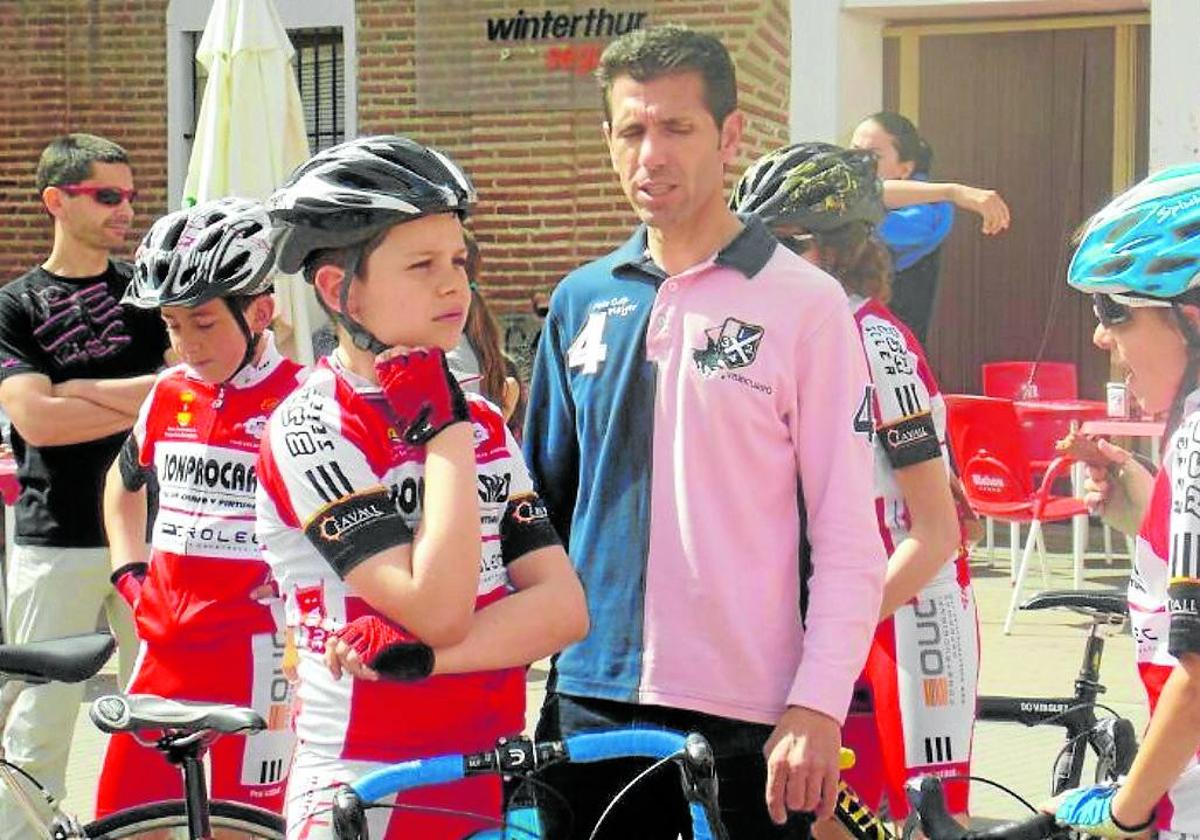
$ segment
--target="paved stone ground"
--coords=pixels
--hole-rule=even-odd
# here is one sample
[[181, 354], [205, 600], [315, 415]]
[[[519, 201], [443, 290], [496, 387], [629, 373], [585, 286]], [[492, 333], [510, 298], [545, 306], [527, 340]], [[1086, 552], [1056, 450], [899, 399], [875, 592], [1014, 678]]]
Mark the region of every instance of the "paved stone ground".
[[[1050, 611], [1020, 615], [1011, 636], [1002, 635], [1001, 626], [1010, 595], [1007, 550], [1001, 550], [993, 560], [977, 552], [972, 564], [980, 613], [982, 652], [981, 693], [1069, 696], [1082, 657], [1086, 621], [1071, 613]], [[1063, 741], [1061, 729], [1029, 729], [1019, 725], [982, 723], [976, 728], [974, 772], [1007, 785], [1036, 803], [1045, 799], [1048, 793], [1052, 761]], [[1134, 721], [1140, 733], [1147, 715], [1134, 668], [1132, 641], [1126, 630], [1111, 638], [1106, 649], [1102, 677], [1109, 689], [1103, 701]], [[67, 810], [90, 815], [105, 737], [91, 727], [85, 704], [80, 710], [68, 778]], [[973, 813], [981, 818], [1018, 818], [1023, 808], [999, 792], [977, 784], [973, 791]], [[1119, 556], [1111, 566], [1102, 559], [1087, 560], [1084, 586], [1123, 588], [1128, 574], [1128, 558]], [[528, 715], [531, 725], [544, 694], [545, 662], [530, 670], [528, 685]], [[1050, 557], [1050, 587], [1070, 588], [1070, 556], [1059, 552]], [[88, 699], [115, 689], [114, 663], [89, 684]], [[1047, 529], [1051, 551], [1065, 552], [1066, 529], [1055, 525]], [[1042, 588], [1040, 576], [1034, 571], [1026, 584], [1028, 593]], [[1094, 529], [1092, 546], [1099, 545], [1099, 531]]]

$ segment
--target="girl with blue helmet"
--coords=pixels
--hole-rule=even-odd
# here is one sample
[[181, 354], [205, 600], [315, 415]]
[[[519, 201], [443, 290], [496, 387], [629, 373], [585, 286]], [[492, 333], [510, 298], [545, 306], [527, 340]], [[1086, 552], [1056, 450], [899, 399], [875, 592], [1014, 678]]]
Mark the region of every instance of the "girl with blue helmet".
[[1127, 778], [1120, 785], [1080, 788], [1058, 799], [1056, 813], [1060, 822], [1090, 834], [1107, 837], [1136, 836], [1157, 827], [1160, 839], [1200, 834], [1200, 608], [1200, 283], [1200, 163], [1159, 171], [1113, 200], [1089, 221], [1068, 271], [1069, 285], [1092, 295], [1098, 323], [1093, 340], [1099, 348], [1111, 351], [1127, 372], [1126, 383], [1147, 414], [1167, 413], [1163, 466], [1154, 477], [1125, 451], [1101, 441], [1085, 487], [1089, 504], [1118, 526], [1140, 521], [1128, 598], [1140, 676], [1150, 702], [1151, 718], [1142, 747]]

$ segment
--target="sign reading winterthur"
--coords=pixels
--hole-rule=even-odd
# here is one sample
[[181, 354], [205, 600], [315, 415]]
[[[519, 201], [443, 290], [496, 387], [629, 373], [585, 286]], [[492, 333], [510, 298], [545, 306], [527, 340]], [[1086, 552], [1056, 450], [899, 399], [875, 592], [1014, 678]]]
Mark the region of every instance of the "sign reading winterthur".
[[487, 17], [487, 37], [489, 41], [530, 40], [547, 39], [611, 37], [639, 28], [647, 12], [611, 12], [605, 7], [592, 7], [584, 14], [563, 14], [548, 10], [540, 17], [528, 14], [521, 8], [514, 17]]
[[423, 110], [458, 111], [508, 111], [598, 107], [599, 95], [592, 75], [606, 44], [619, 35], [650, 25], [648, 10], [618, 3], [568, 2], [540, 8], [501, 0], [417, 0], [416, 55], [417, 107]]

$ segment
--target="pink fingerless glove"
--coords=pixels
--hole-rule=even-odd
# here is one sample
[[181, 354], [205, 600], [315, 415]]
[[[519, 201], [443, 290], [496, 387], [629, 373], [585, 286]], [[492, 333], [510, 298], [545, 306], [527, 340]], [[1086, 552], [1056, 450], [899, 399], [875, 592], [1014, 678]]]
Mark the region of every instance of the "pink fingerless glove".
[[397, 355], [376, 363], [375, 367], [378, 380], [389, 403], [401, 421], [403, 438], [410, 444], [424, 444], [450, 425], [469, 420], [467, 405], [461, 389], [449, 368], [442, 350], [434, 348], [415, 350], [407, 354]]
[[378, 616], [362, 616], [348, 623], [333, 634], [356, 651], [364, 663], [385, 678], [400, 681], [411, 681], [427, 677], [433, 672], [434, 654], [431, 648], [403, 628]]

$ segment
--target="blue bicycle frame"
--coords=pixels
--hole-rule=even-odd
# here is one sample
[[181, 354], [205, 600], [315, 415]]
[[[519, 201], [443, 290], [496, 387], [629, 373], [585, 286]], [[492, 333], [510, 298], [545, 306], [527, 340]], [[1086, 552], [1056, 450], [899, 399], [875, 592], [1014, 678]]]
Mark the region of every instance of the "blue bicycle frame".
[[[727, 836], [719, 818], [714, 761], [710, 745], [702, 736], [658, 729], [628, 728], [582, 733], [557, 741], [535, 743], [525, 738], [501, 739], [493, 751], [468, 755], [458, 754], [406, 761], [371, 772], [335, 793], [332, 817], [335, 835], [340, 840], [368, 840], [363, 805], [411, 789], [454, 782], [470, 776], [489, 774], [524, 777], [551, 763], [566, 761], [585, 763], [624, 758], [675, 759], [683, 773], [683, 792], [688, 801], [695, 840], [721, 840]], [[486, 830], [472, 835], [475, 840], [540, 840], [544, 837], [537, 808], [531, 805], [506, 810], [504, 828]]]

